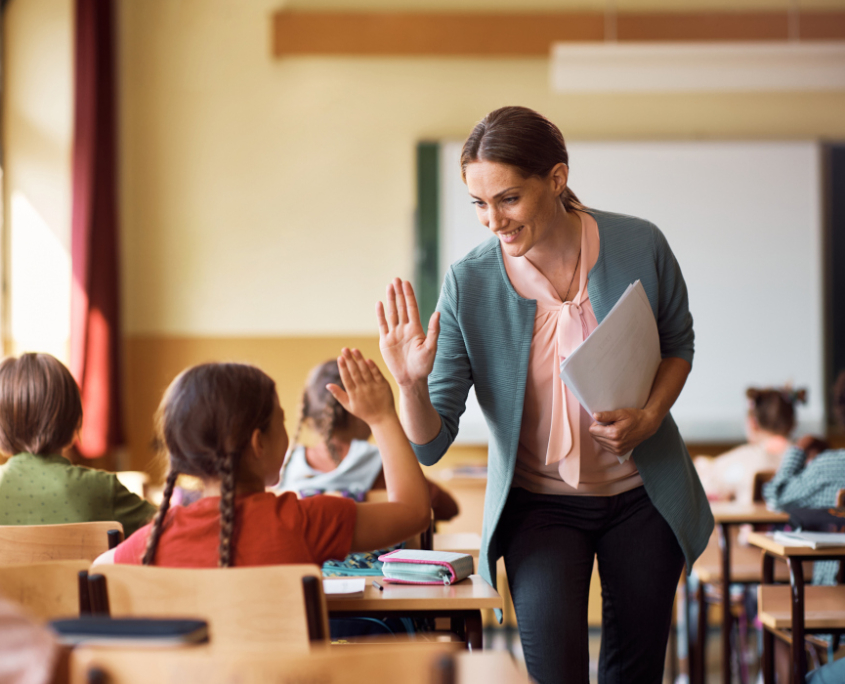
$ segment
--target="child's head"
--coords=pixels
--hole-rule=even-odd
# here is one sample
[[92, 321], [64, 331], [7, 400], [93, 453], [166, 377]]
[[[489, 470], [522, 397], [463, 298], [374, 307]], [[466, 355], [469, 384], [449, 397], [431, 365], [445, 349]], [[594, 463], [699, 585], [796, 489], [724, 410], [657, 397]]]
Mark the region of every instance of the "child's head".
[[785, 388], [750, 388], [745, 392], [749, 402], [749, 439], [755, 434], [764, 433], [786, 437], [790, 435], [795, 426], [795, 404], [800, 403], [806, 403], [806, 389], [794, 390], [786, 386]]
[[314, 368], [309, 375], [301, 400], [302, 405], [300, 418], [293, 442], [297, 444], [303, 423], [307, 423], [320, 437], [327, 446], [333, 459], [337, 464], [341, 460], [332, 442], [333, 437], [341, 434], [344, 438], [367, 439], [370, 434], [369, 425], [344, 409], [326, 388], [327, 384], [331, 383], [343, 388], [337, 361], [336, 359], [331, 359]]
[[165, 486], [162, 504], [154, 521], [143, 563], [152, 565], [163, 523], [178, 474], [191, 475], [207, 481], [219, 481], [221, 494], [220, 567], [231, 566], [235, 508], [234, 503], [236, 483], [245, 477], [262, 478], [267, 485], [275, 484], [288, 444], [274, 381], [258, 368], [244, 364], [213, 363], [193, 367], [181, 373], [171, 384], [165, 393], [158, 412], [158, 425], [161, 440], [169, 455], [170, 467]]
[[41, 353], [26, 353], [17, 358], [10, 357], [0, 362], [0, 452], [11, 455], [25, 452], [39, 455], [58, 454], [72, 443], [82, 420], [82, 408], [79, 390], [75, 380], [67, 368], [52, 355]]

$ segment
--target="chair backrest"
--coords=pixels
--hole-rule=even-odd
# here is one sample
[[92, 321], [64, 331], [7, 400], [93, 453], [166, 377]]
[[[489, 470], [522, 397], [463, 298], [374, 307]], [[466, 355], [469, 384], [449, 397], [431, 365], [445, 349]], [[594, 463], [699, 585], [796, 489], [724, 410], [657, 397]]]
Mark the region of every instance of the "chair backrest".
[[44, 621], [60, 618], [77, 617], [80, 613], [79, 584], [79, 573], [88, 569], [90, 561], [83, 559], [76, 559], [17, 565], [0, 566], [0, 592], [5, 597], [23, 606], [34, 619]]
[[841, 489], [837, 491], [836, 502], [836, 507], [839, 508], [845, 507], [845, 489]]
[[91, 522], [49, 525], [0, 526], [0, 565], [31, 563], [55, 560], [83, 559], [92, 561], [110, 548], [108, 534], [109, 530], [118, 530], [122, 538], [123, 530], [121, 523], [113, 521], [98, 521]]
[[[283, 645], [296, 649], [308, 649], [311, 641], [328, 640], [327, 608], [322, 588], [321, 569], [315, 565], [286, 565], [239, 568], [191, 569], [124, 565], [98, 565], [90, 571], [89, 580], [96, 584], [98, 575], [104, 576], [108, 598], [108, 613], [115, 617], [184, 617], [208, 620], [211, 643], [216, 645], [231, 646]], [[93, 612], [101, 612], [98, 596], [92, 583], [91, 599]], [[314, 591], [308, 602], [303, 584], [309, 585]]]
[[752, 501], [756, 503], [760, 503], [764, 502], [763, 493], [763, 486], [771, 480], [777, 472], [773, 470], [767, 470], [765, 471], [759, 471], [755, 472], [753, 480]]
[[245, 684], [262, 684], [266, 682], [319, 682], [327, 684], [369, 684], [401, 678], [403, 684], [452, 684], [455, 667], [442, 667], [444, 660], [451, 665], [457, 645], [427, 642], [406, 642], [379, 646], [365, 645], [321, 647], [308, 654], [262, 650], [223, 650], [200, 646], [164, 650], [79, 647], [72, 652], [70, 667], [70, 684], [93, 684], [98, 681], [113, 684], [182, 684], [186, 682], [202, 682], [206, 684], [222, 684], [235, 681]]

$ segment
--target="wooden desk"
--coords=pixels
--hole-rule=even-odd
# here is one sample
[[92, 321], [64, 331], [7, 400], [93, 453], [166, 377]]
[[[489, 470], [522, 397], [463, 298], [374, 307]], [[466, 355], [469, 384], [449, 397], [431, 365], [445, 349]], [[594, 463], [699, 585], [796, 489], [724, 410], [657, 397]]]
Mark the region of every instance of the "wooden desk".
[[482, 650], [482, 634], [481, 609], [503, 608], [503, 600], [496, 590], [478, 575], [472, 575], [468, 578], [451, 586], [439, 585], [406, 585], [385, 583], [383, 591], [379, 591], [371, 582], [380, 578], [366, 578], [365, 596], [358, 598], [346, 598], [339, 596], [327, 596], [327, 604], [330, 617], [340, 618], [345, 617], [415, 617], [422, 618], [449, 617], [452, 622], [452, 630], [464, 637], [470, 650]]
[[[775, 541], [771, 533], [753, 533], [749, 535], [748, 543], [763, 549], [762, 584], [758, 592], [760, 618], [764, 625], [763, 642], [763, 675], [765, 684], [772, 684], [774, 680], [774, 638], [780, 630], [787, 627], [791, 629], [793, 682], [803, 682], [807, 668], [805, 648], [805, 632], [845, 632], [845, 587], [805, 587], [804, 582], [803, 562], [827, 559], [845, 561], [845, 546], [820, 549], [784, 545]], [[775, 558], [786, 559], [790, 573], [790, 587], [771, 586], [774, 580], [773, 566]]]
[[[732, 614], [730, 608], [730, 585], [733, 581], [731, 556], [732, 546], [729, 542], [731, 538], [731, 527], [735, 525], [752, 524], [765, 524], [786, 523], [789, 518], [788, 514], [769, 510], [764, 504], [740, 504], [733, 502], [712, 502], [711, 508], [717, 528], [721, 560], [722, 596], [722, 671], [724, 684], [731, 684], [731, 642], [730, 635], [732, 623]], [[694, 665], [699, 677], [698, 682], [704, 682], [705, 674], [705, 653], [696, 654]]]

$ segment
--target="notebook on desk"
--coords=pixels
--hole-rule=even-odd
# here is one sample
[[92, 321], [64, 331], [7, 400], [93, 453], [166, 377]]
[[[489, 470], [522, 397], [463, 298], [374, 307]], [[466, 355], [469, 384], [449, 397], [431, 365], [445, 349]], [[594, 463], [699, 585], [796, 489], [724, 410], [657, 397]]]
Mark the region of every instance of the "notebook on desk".
[[813, 549], [843, 547], [845, 547], [845, 533], [813, 532], [776, 531], [773, 536], [774, 541], [786, 546], [805, 547]]

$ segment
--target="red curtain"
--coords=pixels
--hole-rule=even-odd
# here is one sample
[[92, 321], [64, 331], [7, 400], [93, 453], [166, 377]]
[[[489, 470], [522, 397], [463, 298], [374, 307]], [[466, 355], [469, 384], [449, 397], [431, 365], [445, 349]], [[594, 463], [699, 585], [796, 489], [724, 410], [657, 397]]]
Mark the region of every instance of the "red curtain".
[[76, 0], [75, 63], [75, 113], [72, 170], [72, 240], [71, 369], [81, 388], [84, 419], [77, 450], [89, 458], [101, 457], [123, 442], [120, 370], [120, 354], [117, 181], [116, 177], [117, 155], [114, 14], [113, 0]]

